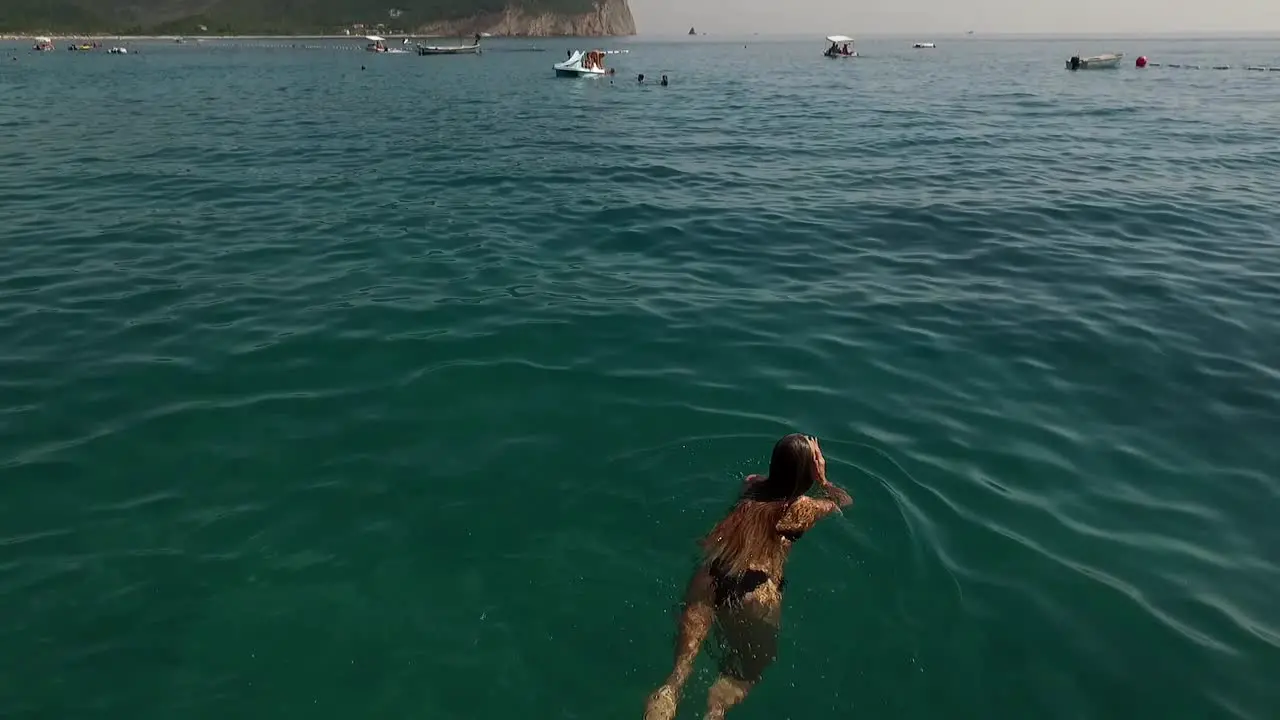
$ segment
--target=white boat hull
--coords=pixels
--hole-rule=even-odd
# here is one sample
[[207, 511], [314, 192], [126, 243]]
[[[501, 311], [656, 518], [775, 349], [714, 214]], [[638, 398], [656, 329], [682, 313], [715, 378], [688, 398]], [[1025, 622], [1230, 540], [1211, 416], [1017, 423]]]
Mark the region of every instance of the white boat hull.
[[1073, 68], [1072, 60], [1066, 60], [1066, 69], [1078, 69], [1082, 70], [1103, 69], [1110, 69], [1117, 68], [1124, 54], [1115, 54], [1113, 55], [1106, 55], [1083, 58], [1079, 58], [1079, 64], [1078, 68]]
[[565, 68], [555, 67], [556, 77], [587, 77], [604, 76], [609, 73], [603, 70], [576, 68]]
[[421, 45], [417, 46], [417, 53], [420, 55], [448, 55], [481, 54], [481, 46], [477, 45], [465, 46], [442, 47], [436, 46], [425, 46]]
[[594, 66], [589, 68], [582, 65], [585, 57], [581, 51], [575, 51], [568, 60], [554, 65], [554, 69], [557, 77], [590, 77], [605, 76], [610, 73], [603, 67]]

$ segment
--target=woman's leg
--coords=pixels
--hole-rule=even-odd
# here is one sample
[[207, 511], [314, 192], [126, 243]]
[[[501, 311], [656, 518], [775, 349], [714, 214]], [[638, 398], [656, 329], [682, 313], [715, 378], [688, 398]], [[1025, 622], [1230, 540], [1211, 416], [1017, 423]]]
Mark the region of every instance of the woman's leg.
[[727, 608], [717, 613], [717, 627], [723, 647], [720, 675], [708, 692], [707, 711], [704, 720], [721, 720], [727, 711], [742, 701], [776, 657], [781, 601], [780, 592], [770, 583], [747, 595], [741, 607], [731, 609]]
[[703, 720], [720, 720], [725, 717], [725, 713], [744, 699], [754, 683], [722, 674], [711, 687], [708, 693], [707, 710]]
[[646, 703], [644, 720], [671, 720], [675, 716], [681, 692], [691, 673], [698, 653], [708, 634], [714, 618], [714, 592], [709, 574], [703, 569], [699, 569], [692, 578], [687, 589], [677, 635], [673, 670], [664, 683], [650, 695]]

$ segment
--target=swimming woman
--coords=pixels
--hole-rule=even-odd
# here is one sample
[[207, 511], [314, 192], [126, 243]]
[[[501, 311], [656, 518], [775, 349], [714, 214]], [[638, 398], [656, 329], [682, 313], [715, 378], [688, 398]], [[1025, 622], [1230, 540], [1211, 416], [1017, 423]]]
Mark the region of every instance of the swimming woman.
[[[644, 720], [672, 720], [696, 657], [714, 623], [722, 651], [719, 676], [708, 692], [706, 720], [719, 720], [727, 710], [742, 701], [775, 657], [783, 591], [786, 581], [782, 571], [792, 546], [818, 521], [852, 502], [850, 495], [827, 480], [825, 460], [815, 438], [794, 433], [779, 440], [773, 449], [768, 476], [747, 476], [736, 504], [702, 541], [703, 558], [688, 585], [677, 635], [674, 668], [664, 683], [646, 701]], [[806, 494], [815, 484], [825, 497], [812, 498]]]

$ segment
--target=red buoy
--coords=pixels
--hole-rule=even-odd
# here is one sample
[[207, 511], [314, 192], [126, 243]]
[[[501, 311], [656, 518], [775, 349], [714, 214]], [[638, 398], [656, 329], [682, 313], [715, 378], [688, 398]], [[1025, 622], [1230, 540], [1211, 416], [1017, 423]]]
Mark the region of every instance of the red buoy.
[[1136, 61], [1136, 68], [1145, 68], [1148, 63], [1146, 56], [1139, 56]]

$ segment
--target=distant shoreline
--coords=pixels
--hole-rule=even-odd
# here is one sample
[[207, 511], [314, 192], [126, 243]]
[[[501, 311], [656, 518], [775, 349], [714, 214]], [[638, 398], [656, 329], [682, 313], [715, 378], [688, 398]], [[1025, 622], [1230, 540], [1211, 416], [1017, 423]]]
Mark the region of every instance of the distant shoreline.
[[[127, 35], [92, 33], [70, 34], [54, 34], [35, 32], [23, 34], [0, 34], [0, 41], [27, 40], [37, 37], [47, 37], [54, 40], [91, 39], [131, 40], [165, 40], [174, 41], [178, 39], [189, 40], [335, 40], [343, 39], [352, 40], [365, 40], [367, 36], [361, 35], [191, 35]], [[378, 35], [387, 39], [442, 37], [437, 35], [417, 35], [398, 34], [394, 35]]]
[[[0, 34], [0, 41], [12, 41], [31, 40], [37, 37], [47, 37], [53, 40], [85, 40], [154, 41], [199, 40], [353, 40], [364, 41], [368, 36], [355, 34], [321, 35], [128, 35], [94, 33], [72, 34], [54, 34], [38, 32], [21, 34], [9, 33]], [[470, 38], [472, 34], [456, 35], [424, 34], [383, 34], [369, 33], [388, 40], [463, 37]], [[488, 40], [508, 40], [512, 39], [529, 40], [574, 37], [570, 36], [494, 35], [483, 39]], [[633, 36], [598, 36], [602, 37], [635, 37]]]
[[[1280, 31], [1168, 31], [1145, 33], [1117, 32], [1041, 33], [980, 31], [977, 35], [968, 35], [956, 31], [934, 33], [866, 32], [859, 35], [859, 41], [894, 40], [908, 40], [926, 36], [930, 39], [1003, 41], [1124, 40], [1148, 39], [1229, 40], [1280, 40]], [[0, 41], [29, 41], [37, 37], [48, 37], [53, 40], [96, 40], [145, 41], [203, 40], [364, 40], [366, 36], [353, 34], [261, 35], [175, 35], [127, 35], [107, 33], [50, 33], [42, 31], [0, 33]], [[700, 42], [779, 41], [805, 41], [822, 36], [822, 30], [809, 33], [734, 33], [702, 34], [696, 39]], [[687, 40], [687, 33], [674, 31], [667, 33], [650, 33], [639, 35], [595, 36], [602, 38], [636, 38], [656, 41]], [[411, 34], [379, 34], [386, 39], [469, 37], [471, 35]], [[494, 35], [487, 40], [527, 40], [569, 38], [573, 36]]]

